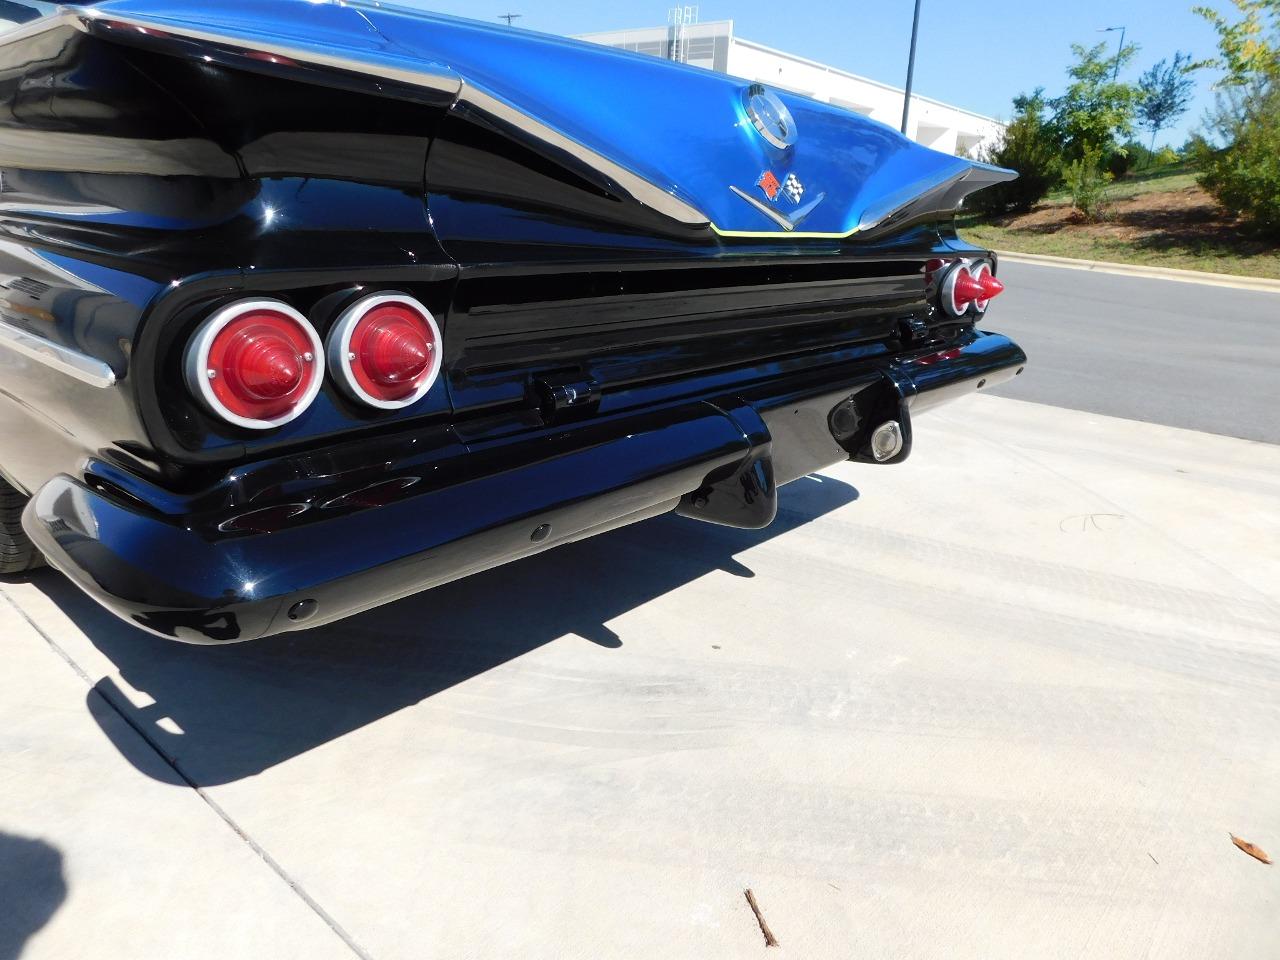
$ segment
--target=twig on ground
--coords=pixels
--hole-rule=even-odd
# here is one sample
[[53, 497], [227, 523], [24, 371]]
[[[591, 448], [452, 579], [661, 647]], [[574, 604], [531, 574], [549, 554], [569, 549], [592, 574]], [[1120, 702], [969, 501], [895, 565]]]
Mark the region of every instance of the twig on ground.
[[771, 947], [777, 947], [779, 944], [769, 928], [762, 914], [752, 890], [748, 887], [744, 892], [748, 903], [754, 914], [765, 940], [766, 946]]

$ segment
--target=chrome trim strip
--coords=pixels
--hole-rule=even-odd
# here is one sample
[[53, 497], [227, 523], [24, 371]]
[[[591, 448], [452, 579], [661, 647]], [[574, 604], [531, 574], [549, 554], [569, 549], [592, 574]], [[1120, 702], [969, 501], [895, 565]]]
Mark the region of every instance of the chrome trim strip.
[[805, 204], [797, 208], [789, 215], [774, 207], [768, 205], [735, 186], [730, 185], [731, 191], [771, 219], [788, 232], [794, 231], [825, 198], [827, 193], [822, 192]]
[[787, 218], [793, 225], [798, 227], [826, 197], [826, 192], [821, 192], [807, 203], [794, 210]]
[[[149, 28], [183, 38], [270, 53], [310, 65], [337, 69], [453, 94], [457, 103], [464, 103], [505, 122], [552, 149], [581, 161], [585, 167], [613, 183], [633, 199], [688, 227], [708, 227], [723, 235], [753, 235], [743, 231], [722, 231], [712, 223], [711, 218], [667, 189], [651, 182], [514, 107], [468, 83], [447, 67], [431, 70], [429, 62], [415, 59], [413, 68], [321, 53], [256, 38], [237, 37], [173, 24], [167, 21], [141, 19], [96, 8], [71, 6], [0, 36], [1, 46], [68, 24], [89, 33], [91, 21], [102, 19], [141, 28]], [[821, 234], [842, 237], [869, 231], [892, 219], [911, 206], [923, 190], [940, 184], [928, 182], [901, 190], [864, 213], [855, 229], [842, 234]], [[730, 189], [757, 208], [785, 231], [794, 232], [798, 223], [771, 209], [737, 188]], [[1011, 173], [985, 164], [976, 164], [953, 178], [959, 181], [979, 170], [987, 183], [1010, 178]], [[327, 0], [338, 5], [376, 10], [378, 5], [358, 0]]]
[[117, 380], [114, 370], [105, 362], [15, 327], [5, 321], [0, 321], [0, 345], [11, 349], [79, 381], [98, 388], [110, 388]]
[[548, 147], [581, 161], [596, 173], [610, 180], [635, 200], [676, 221], [691, 226], [708, 226], [711, 219], [696, 208], [622, 166], [591, 150], [572, 138], [546, 125], [482, 90], [463, 81], [459, 101], [510, 124]]
[[74, 26], [82, 30], [81, 15], [64, 7], [53, 13], [41, 18], [27, 22], [13, 29], [0, 34], [0, 47], [37, 36], [62, 26]]
[[266, 38], [237, 37], [175, 24], [167, 20], [144, 19], [112, 11], [89, 7], [68, 7], [80, 30], [88, 31], [88, 24], [97, 20], [119, 23], [141, 29], [154, 29], [173, 36], [209, 43], [228, 45], [247, 50], [250, 43], [254, 51], [280, 56], [315, 66], [329, 67], [430, 89], [456, 94], [462, 84], [460, 78], [451, 71], [430, 69], [426, 61], [415, 61], [423, 66], [397, 67], [388, 63], [375, 63], [274, 42]]
[[734, 185], [730, 185], [730, 190], [769, 218], [784, 230], [789, 231], [794, 230], [794, 225], [787, 216], [772, 207], [750, 195]]
[[149, 28], [187, 39], [254, 50], [288, 58], [305, 64], [342, 70], [453, 94], [456, 102], [464, 103], [509, 124], [545, 145], [579, 160], [596, 173], [610, 180], [635, 200], [676, 221], [694, 227], [710, 226], [710, 218], [691, 204], [564, 134], [471, 84], [449, 69], [432, 70], [426, 60], [411, 68], [322, 53], [253, 37], [236, 37], [174, 24], [164, 20], [147, 20], [95, 8], [69, 7], [66, 12], [38, 22], [48, 29], [68, 21], [87, 33], [91, 21], [108, 20], [144, 29]]
[[888, 196], [878, 199], [874, 204], [863, 211], [856, 228], [858, 232], [866, 232], [896, 218], [930, 193], [953, 185], [967, 178], [972, 170], [967, 168], [957, 172], [942, 174], [916, 181], [901, 188]]

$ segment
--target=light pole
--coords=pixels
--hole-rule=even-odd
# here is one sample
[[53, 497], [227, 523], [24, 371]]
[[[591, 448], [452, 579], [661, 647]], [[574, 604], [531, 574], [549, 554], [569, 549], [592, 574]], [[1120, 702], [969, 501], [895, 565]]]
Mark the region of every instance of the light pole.
[[913, 22], [911, 36], [908, 68], [904, 96], [904, 101], [901, 125], [901, 132], [905, 137], [907, 130], [912, 89], [914, 69], [921, 4], [921, 0], [915, 0]]
[[1121, 56], [1123, 52], [1126, 26], [1102, 28], [1097, 32], [1112, 32], [1119, 31], [1120, 35], [1115, 67], [1113, 71], [1113, 85], [1118, 77]]

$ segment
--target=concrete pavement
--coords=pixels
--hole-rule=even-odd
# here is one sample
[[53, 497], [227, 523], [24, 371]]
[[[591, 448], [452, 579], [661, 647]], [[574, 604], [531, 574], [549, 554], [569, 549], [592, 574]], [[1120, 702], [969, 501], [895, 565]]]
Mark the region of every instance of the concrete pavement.
[[[898, 468], [846, 464], [782, 490], [783, 515], [769, 531], [733, 531], [668, 516], [530, 559], [313, 632], [235, 648], [187, 648], [145, 636], [104, 615], [52, 573], [0, 587], [31, 624], [0, 603], [9, 670], [3, 675], [0, 831], [45, 844], [60, 858], [66, 894], [51, 881], [9, 894], [28, 921], [26, 958], [235, 956], [548, 957], [1270, 958], [1280, 954], [1280, 873], [1233, 848], [1228, 831], [1280, 853], [1280, 447], [980, 395], [918, 420], [914, 457]], [[768, 950], [741, 891], [750, 886], [782, 948]], [[52, 874], [53, 853], [23, 854]]]
[[1028, 373], [995, 393], [1058, 406], [1280, 444], [1280, 293], [1246, 290], [1002, 261], [999, 273], [1008, 287], [982, 325], [1013, 336], [1026, 350], [1033, 363]]
[[27, 589], [5, 585], [0, 601], [0, 638], [4, 651], [4, 669], [0, 671], [0, 960], [17, 957], [80, 958], [275, 958], [285, 957], [350, 958], [352, 953], [327, 924], [216, 811], [109, 706], [26, 618], [20, 602]]

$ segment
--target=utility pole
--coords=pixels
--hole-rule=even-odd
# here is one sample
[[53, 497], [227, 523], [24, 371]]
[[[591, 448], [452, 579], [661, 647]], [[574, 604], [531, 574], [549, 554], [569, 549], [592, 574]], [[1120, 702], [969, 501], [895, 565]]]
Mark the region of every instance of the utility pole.
[[1098, 32], [1114, 32], [1118, 30], [1120, 33], [1119, 44], [1113, 76], [1113, 84], [1117, 81], [1120, 64], [1121, 55], [1123, 55], [1126, 26], [1101, 28]]
[[921, 4], [921, 0], [915, 0], [913, 22], [911, 36], [909, 57], [901, 125], [901, 133], [906, 136], [907, 130], [914, 71]]
[[516, 13], [505, 13], [507, 14], [498, 15], [497, 19], [504, 19], [509, 27], [515, 19], [522, 17], [522, 14]]

